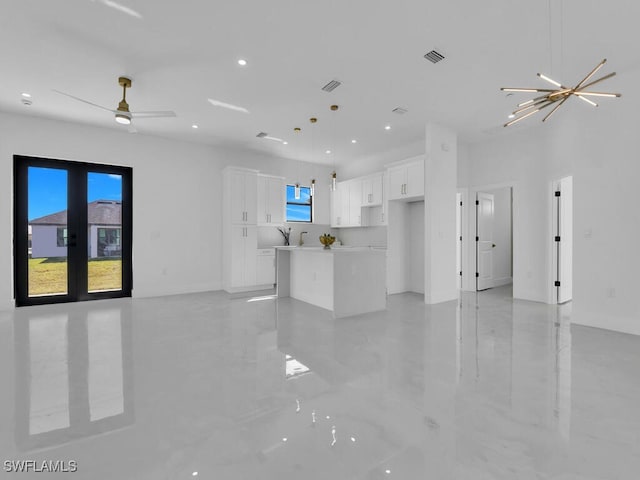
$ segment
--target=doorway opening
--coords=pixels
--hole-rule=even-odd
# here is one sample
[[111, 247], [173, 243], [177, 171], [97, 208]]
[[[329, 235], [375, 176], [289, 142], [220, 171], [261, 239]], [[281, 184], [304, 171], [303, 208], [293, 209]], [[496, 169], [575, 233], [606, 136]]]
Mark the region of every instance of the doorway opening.
[[475, 255], [476, 259], [475, 290], [480, 291], [500, 286], [513, 284], [513, 216], [512, 212], [513, 194], [512, 187], [508, 186], [499, 188], [485, 189], [476, 192], [475, 209]]
[[132, 194], [131, 169], [127, 167], [92, 164], [15, 155], [14, 160], [14, 279], [16, 306], [56, 303], [131, 296], [132, 282]]

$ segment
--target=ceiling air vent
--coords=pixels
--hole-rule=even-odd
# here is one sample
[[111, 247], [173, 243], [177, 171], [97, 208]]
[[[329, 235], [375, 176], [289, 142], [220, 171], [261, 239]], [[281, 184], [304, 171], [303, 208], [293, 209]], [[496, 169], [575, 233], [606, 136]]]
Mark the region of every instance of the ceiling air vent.
[[268, 136], [268, 133], [264, 132], [261, 132], [257, 134], [256, 137], [260, 138], [264, 138], [264, 137]]
[[322, 88], [323, 91], [327, 92], [331, 92], [336, 88], [341, 85], [341, 82], [337, 80], [332, 80], [323, 87]]
[[392, 113], [395, 113], [400, 115], [404, 114], [408, 112], [408, 110], [402, 107], [397, 107], [392, 110]]
[[443, 55], [434, 50], [431, 51], [424, 55], [425, 58], [435, 64], [439, 62], [445, 58]]

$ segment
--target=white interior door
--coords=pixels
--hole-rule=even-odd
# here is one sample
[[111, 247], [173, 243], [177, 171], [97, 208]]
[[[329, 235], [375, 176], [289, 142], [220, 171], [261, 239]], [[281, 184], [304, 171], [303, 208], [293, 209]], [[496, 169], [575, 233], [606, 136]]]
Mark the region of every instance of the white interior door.
[[476, 227], [477, 265], [476, 286], [478, 291], [487, 289], [493, 287], [493, 250], [495, 247], [493, 240], [494, 194], [478, 192], [476, 206]]
[[557, 185], [556, 192], [560, 192], [560, 195], [555, 194], [557, 213], [556, 231], [557, 259], [557, 279], [556, 283], [557, 293], [557, 303], [563, 303], [572, 300], [572, 253], [573, 235], [572, 226], [573, 222], [572, 215], [572, 177], [565, 177], [560, 180]]
[[458, 277], [458, 288], [462, 288], [462, 193], [456, 193], [456, 274]]

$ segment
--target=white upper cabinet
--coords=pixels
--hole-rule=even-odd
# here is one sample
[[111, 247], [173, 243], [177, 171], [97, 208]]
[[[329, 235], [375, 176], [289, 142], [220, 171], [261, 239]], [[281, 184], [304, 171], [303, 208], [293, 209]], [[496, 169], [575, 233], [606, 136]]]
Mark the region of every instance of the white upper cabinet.
[[258, 225], [268, 225], [275, 226], [282, 225], [285, 220], [286, 196], [286, 189], [284, 177], [280, 177], [265, 175], [258, 175], [257, 180], [257, 221]]
[[331, 192], [331, 227], [341, 227], [342, 213], [343, 215], [342, 208], [343, 184], [344, 183], [340, 182], [336, 184], [336, 190]]
[[411, 197], [424, 196], [424, 162], [421, 158], [421, 160], [406, 164], [407, 171], [406, 196]]
[[358, 179], [354, 179], [349, 182], [349, 226], [361, 226], [362, 224], [361, 212], [362, 202], [362, 181]]
[[383, 199], [383, 174], [380, 172], [367, 177], [363, 178], [362, 183], [362, 198], [361, 202], [363, 207], [382, 205]]
[[230, 220], [232, 224], [248, 224], [255, 225], [257, 222], [257, 174], [253, 172], [240, 170], [234, 170], [230, 169], [228, 172], [228, 177], [229, 187], [228, 192], [229, 212]]
[[390, 200], [403, 199], [424, 196], [424, 163], [423, 158], [406, 163], [392, 166], [388, 168], [389, 185], [388, 198]]
[[362, 204], [362, 179], [348, 180], [350, 181], [338, 182], [336, 185], [336, 190], [333, 194], [332, 209], [332, 227], [347, 227], [362, 226], [361, 210]]

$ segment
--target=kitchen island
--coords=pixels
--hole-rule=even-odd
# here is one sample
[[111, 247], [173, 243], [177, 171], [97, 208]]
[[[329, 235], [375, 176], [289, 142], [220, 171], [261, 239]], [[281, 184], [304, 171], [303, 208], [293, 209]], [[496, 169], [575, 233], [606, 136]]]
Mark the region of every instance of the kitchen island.
[[276, 285], [278, 297], [291, 297], [332, 311], [334, 318], [339, 318], [386, 309], [386, 250], [372, 247], [334, 247], [328, 250], [321, 247], [289, 247], [276, 247]]

